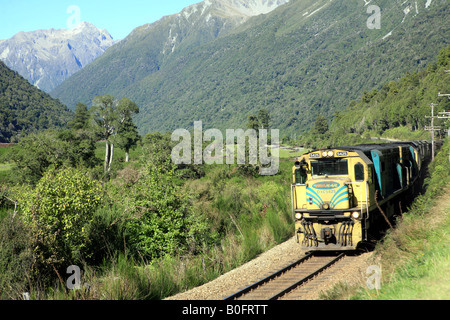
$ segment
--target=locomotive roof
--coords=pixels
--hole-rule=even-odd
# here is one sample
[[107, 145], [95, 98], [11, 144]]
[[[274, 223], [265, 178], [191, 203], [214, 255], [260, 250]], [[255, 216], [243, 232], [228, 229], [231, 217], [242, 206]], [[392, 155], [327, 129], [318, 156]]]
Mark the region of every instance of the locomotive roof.
[[382, 144], [365, 144], [349, 146], [343, 146], [331, 148], [327, 148], [330, 149], [336, 149], [348, 151], [358, 151], [367, 152], [373, 150], [379, 150], [397, 148], [401, 145], [417, 146], [418, 142], [414, 141], [400, 141], [398, 142], [394, 142]]

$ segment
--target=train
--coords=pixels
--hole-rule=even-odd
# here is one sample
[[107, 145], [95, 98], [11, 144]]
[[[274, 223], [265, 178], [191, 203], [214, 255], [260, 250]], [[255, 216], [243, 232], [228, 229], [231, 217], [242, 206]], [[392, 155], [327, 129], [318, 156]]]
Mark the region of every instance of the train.
[[308, 152], [297, 158], [292, 169], [291, 199], [292, 203], [292, 212], [295, 223], [295, 239], [305, 249], [311, 251], [330, 251], [355, 250], [376, 241], [393, 219], [394, 214], [402, 212], [421, 189], [427, 165], [432, 156], [432, 145], [430, 141], [407, 141], [383, 144], [367, 144], [321, 149]]

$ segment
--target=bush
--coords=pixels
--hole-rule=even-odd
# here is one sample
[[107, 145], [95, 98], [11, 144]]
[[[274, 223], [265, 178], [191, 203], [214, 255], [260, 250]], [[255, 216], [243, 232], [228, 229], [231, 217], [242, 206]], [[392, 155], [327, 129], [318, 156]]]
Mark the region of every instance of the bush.
[[[131, 200], [135, 218], [128, 223], [129, 236], [132, 249], [147, 258], [154, 259], [170, 254], [180, 253], [191, 245], [198, 245], [203, 242], [203, 237], [206, 237], [206, 224], [196, 217], [191, 210], [190, 197], [180, 192], [180, 188], [176, 183], [175, 166], [168, 162], [163, 166], [149, 164], [146, 172], [135, 185], [133, 199]], [[172, 168], [166, 171], [168, 167]]]
[[31, 235], [28, 228], [17, 216], [14, 220], [11, 215], [5, 217], [0, 224], [0, 289], [0, 300], [7, 299], [22, 299], [22, 293], [30, 291], [30, 286], [31, 268], [33, 261], [33, 253], [31, 239]]
[[50, 169], [39, 182], [34, 190], [25, 193], [19, 203], [25, 221], [30, 227], [33, 240], [34, 253], [37, 260], [37, 271], [43, 271], [52, 267], [52, 269], [59, 269], [63, 263], [73, 263], [81, 258], [82, 253], [89, 255], [83, 251], [87, 246], [87, 228], [92, 219], [93, 213], [102, 198], [102, 186], [98, 181], [90, 179], [84, 170], [70, 168], [58, 171]]

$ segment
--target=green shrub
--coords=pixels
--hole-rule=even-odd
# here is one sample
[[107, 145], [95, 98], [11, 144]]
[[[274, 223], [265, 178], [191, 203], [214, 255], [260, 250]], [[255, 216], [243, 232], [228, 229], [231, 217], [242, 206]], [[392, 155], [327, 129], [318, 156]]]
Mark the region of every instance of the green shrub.
[[[170, 163], [163, 166], [149, 164], [146, 172], [134, 186], [134, 194], [130, 204], [133, 208], [136, 217], [128, 223], [130, 244], [133, 250], [150, 259], [154, 259], [169, 254], [181, 253], [193, 243], [203, 242], [203, 238], [207, 237], [206, 224], [196, 217], [191, 210], [190, 199], [188, 195], [181, 192], [181, 188], [176, 183], [175, 166]], [[167, 167], [172, 168], [166, 172]]]
[[49, 268], [58, 269], [65, 264], [74, 262], [80, 259], [83, 251], [86, 247], [88, 236], [87, 229], [89, 224], [92, 220], [93, 212], [102, 199], [102, 187], [99, 182], [90, 178], [83, 170], [70, 168], [58, 171], [50, 169], [39, 182], [34, 190], [25, 192], [19, 201], [19, 205], [25, 221], [30, 227], [33, 239], [37, 271]]
[[4, 218], [0, 224], [0, 289], [0, 300], [7, 299], [22, 299], [22, 293], [30, 291], [31, 268], [33, 261], [33, 254], [30, 229], [18, 218], [13, 219], [13, 215], [9, 215]]

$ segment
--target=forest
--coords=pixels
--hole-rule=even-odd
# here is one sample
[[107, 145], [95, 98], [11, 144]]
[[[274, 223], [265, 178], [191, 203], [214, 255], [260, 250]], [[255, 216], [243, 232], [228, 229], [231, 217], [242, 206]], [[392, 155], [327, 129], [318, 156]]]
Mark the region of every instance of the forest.
[[[402, 77], [395, 81], [391, 81], [383, 85], [380, 90], [364, 91], [360, 99], [351, 101], [343, 111], [336, 111], [331, 121], [327, 120], [325, 116], [319, 113], [310, 131], [296, 136], [289, 136], [292, 143], [313, 148], [373, 142], [371, 138], [381, 137], [408, 140], [421, 139], [426, 140], [430, 139], [430, 133], [424, 129], [430, 125], [430, 119], [425, 117], [431, 116], [431, 103], [435, 104], [435, 115], [439, 112], [450, 110], [450, 99], [446, 96], [438, 94], [450, 92], [449, 72], [450, 64], [450, 47], [445, 47], [439, 53], [435, 61], [429, 64], [425, 70], [408, 72]], [[449, 122], [442, 119], [436, 119], [435, 125], [440, 126], [444, 129], [449, 128]], [[442, 139], [443, 130], [439, 135]]]
[[[365, 90], [370, 92], [402, 77], [406, 71], [420, 72], [433, 62], [442, 47], [448, 46], [448, 2], [441, 0], [434, 0], [429, 9], [405, 16], [404, 10], [408, 6], [414, 7], [414, 2], [382, 0], [376, 2], [383, 9], [381, 29], [367, 29], [367, 8], [362, 0], [330, 1], [301, 0], [290, 2], [267, 15], [254, 17], [232, 32], [205, 43], [201, 41], [182, 44], [172, 53], [163, 56], [164, 47], [148, 46], [147, 40], [162, 45], [161, 38], [174, 28], [166, 26], [167, 30], [141, 28], [119, 46], [115, 47], [53, 91], [52, 96], [60, 98], [71, 110], [79, 101], [89, 104], [94, 96], [110, 92], [130, 98], [141, 107], [140, 115], [135, 120], [141, 134], [154, 131], [174, 130], [191, 126], [194, 121], [202, 120], [205, 128], [244, 128], [248, 116], [262, 109], [271, 110], [273, 126], [287, 135], [307, 133], [319, 112], [330, 122], [337, 111], [343, 111], [351, 100], [359, 99]], [[323, 6], [319, 14], [309, 17], [304, 14]], [[425, 6], [425, 1], [417, 1], [417, 5]]]
[[7, 67], [2, 60], [0, 62], [0, 143], [11, 142], [17, 142], [23, 137], [30, 133], [40, 131], [51, 128], [60, 128], [64, 127], [74, 114], [58, 100], [52, 98], [47, 94], [33, 86], [21, 76]]

